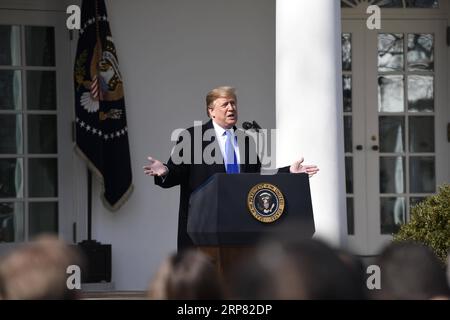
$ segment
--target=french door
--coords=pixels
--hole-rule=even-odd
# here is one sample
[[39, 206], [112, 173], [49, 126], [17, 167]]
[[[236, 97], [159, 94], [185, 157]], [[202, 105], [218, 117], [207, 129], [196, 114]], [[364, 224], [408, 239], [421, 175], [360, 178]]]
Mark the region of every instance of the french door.
[[382, 30], [367, 30], [366, 20], [343, 20], [343, 55], [344, 120], [345, 136], [348, 236], [350, 249], [361, 255], [376, 255], [409, 218], [412, 206], [437, 191], [438, 186], [449, 180], [449, 145], [447, 141], [446, 125], [449, 119], [447, 99], [447, 52], [445, 40], [446, 22], [438, 20], [383, 20]]
[[74, 207], [73, 184], [73, 159], [71, 131], [71, 122], [73, 118], [73, 109], [70, 42], [65, 24], [66, 15], [62, 12], [15, 10], [0, 10], [0, 248], [0, 252], [43, 233], [54, 233], [69, 241], [73, 240]]

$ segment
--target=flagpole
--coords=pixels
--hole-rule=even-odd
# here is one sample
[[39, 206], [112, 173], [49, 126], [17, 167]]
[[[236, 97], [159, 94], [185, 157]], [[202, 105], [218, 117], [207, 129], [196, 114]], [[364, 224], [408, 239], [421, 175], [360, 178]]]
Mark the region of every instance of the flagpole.
[[[76, 138], [77, 151], [89, 164], [87, 170], [87, 239], [78, 244], [86, 259], [86, 268], [83, 272], [83, 283], [111, 282], [111, 244], [102, 244], [94, 239], [92, 230], [93, 190], [93, 175], [95, 174], [102, 185], [102, 196], [106, 206], [114, 207], [123, 196], [117, 192], [114, 183], [131, 183], [131, 163], [130, 165], [128, 139], [118, 139], [121, 135], [125, 135], [127, 131], [121, 78], [117, 70], [116, 79], [117, 87], [104, 89], [99, 82], [102, 78], [100, 71], [100, 64], [104, 67], [116, 65], [117, 58], [115, 54], [115, 48], [111, 37], [104, 0], [82, 0], [82, 27], [79, 34], [74, 71], [75, 89], [75, 113], [77, 125]], [[117, 172], [116, 168], [108, 168], [102, 160], [105, 153], [114, 153], [118, 156], [126, 155], [124, 159], [116, 162], [121, 164], [120, 170], [126, 170], [124, 178], [118, 182], [107, 175]], [[108, 117], [110, 109], [116, 112], [123, 110], [123, 116], [116, 119], [117, 115], [113, 118]], [[115, 101], [104, 100], [103, 91], [107, 94], [113, 93]], [[114, 141], [122, 142], [122, 144], [112, 144], [114, 136], [118, 138]], [[116, 152], [123, 149], [128, 152]], [[105, 50], [105, 59], [102, 57]]]
[[88, 227], [87, 233], [88, 241], [92, 241], [92, 172], [91, 172], [88, 167], [87, 172], [88, 174], [87, 179], [88, 177], [87, 185], [88, 183], [87, 193], [87, 197], [88, 201], [87, 206], [87, 229]]

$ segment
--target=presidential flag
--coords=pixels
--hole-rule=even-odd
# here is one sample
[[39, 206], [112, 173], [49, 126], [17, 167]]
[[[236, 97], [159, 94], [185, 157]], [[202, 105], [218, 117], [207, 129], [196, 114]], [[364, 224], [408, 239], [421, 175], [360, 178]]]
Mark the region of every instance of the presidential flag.
[[113, 211], [118, 209], [126, 200], [132, 191], [132, 177], [123, 85], [123, 81], [120, 71], [116, 52], [108, 21], [104, 0], [83, 0], [81, 11], [81, 25], [74, 68], [75, 102], [76, 130], [76, 150], [87, 162], [89, 168], [95, 175], [101, 179], [103, 185], [102, 198], [106, 207]]

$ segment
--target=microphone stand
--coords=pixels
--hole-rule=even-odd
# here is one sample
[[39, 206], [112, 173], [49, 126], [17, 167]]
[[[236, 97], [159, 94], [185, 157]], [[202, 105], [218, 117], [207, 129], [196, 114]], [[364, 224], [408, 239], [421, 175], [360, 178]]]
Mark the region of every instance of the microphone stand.
[[[254, 122], [253, 120], [252, 125], [255, 130], [257, 134], [257, 150], [259, 153], [260, 147], [259, 149], [260, 143], [259, 145], [260, 139], [260, 130], [262, 130], [261, 126], [255, 121]], [[260, 162], [261, 160], [261, 165], [263, 164], [263, 160], [265, 148], [265, 145], [264, 132], [261, 132], [262, 136], [263, 144], [261, 150], [261, 157]]]
[[[253, 129], [256, 131], [257, 135], [257, 142], [256, 140], [257, 145], [256, 147], [257, 155], [257, 157], [260, 149], [259, 147], [260, 135], [260, 130], [262, 130], [261, 126], [255, 121], [252, 121], [252, 123], [248, 122], [244, 122], [243, 124], [243, 128], [247, 130], [252, 129]], [[263, 143], [261, 153], [261, 158], [260, 160], [262, 165], [263, 161], [263, 157], [265, 148], [264, 143], [264, 133], [262, 133], [263, 135]], [[246, 145], [246, 149], [248, 150], [248, 145]]]

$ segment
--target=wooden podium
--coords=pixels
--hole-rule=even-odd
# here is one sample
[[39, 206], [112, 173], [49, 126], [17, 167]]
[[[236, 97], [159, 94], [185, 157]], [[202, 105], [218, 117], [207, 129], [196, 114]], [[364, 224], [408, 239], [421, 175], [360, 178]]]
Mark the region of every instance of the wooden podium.
[[294, 223], [301, 225], [301, 237], [311, 237], [315, 231], [308, 176], [304, 174], [296, 174], [282, 173], [274, 175], [264, 175], [252, 173], [238, 174], [231, 174], [217, 173], [191, 194], [188, 217], [188, 233], [197, 247], [212, 258], [222, 275], [226, 274], [242, 257], [248, 256], [261, 238], [276, 236], [279, 230]]

